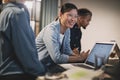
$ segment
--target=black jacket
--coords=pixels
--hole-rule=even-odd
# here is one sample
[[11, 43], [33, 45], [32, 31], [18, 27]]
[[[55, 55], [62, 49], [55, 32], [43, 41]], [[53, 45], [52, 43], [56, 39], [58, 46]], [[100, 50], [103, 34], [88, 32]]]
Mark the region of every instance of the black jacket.
[[74, 48], [78, 48], [79, 51], [81, 51], [81, 40], [82, 34], [81, 30], [76, 23], [73, 28], [70, 29], [71, 35], [70, 37], [71, 41], [70, 39], [70, 44], [72, 51]]

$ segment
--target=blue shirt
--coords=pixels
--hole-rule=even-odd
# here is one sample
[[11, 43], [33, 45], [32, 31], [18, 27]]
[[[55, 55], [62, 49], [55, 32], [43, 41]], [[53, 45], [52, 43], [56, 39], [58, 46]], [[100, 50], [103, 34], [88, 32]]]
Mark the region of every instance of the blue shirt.
[[[8, 58], [12, 58], [8, 61], [10, 62], [3, 68], [1, 69], [0, 67], [0, 75], [18, 74], [27, 73], [25, 74], [30, 74], [36, 76], [38, 76], [44, 74], [45, 70], [43, 65], [42, 64], [38, 59], [38, 55], [35, 43], [35, 37], [33, 32], [30, 26], [29, 17], [29, 16], [28, 12], [26, 8], [23, 4], [13, 3], [8, 3], [4, 8], [1, 14], [0, 15], [0, 30], [3, 34], [4, 43], [2, 47], [3, 50], [2, 51], [3, 54], [2, 55], [3, 64], [6, 64], [5, 60]], [[1, 64], [0, 66], [1, 68]]]
[[54, 21], [48, 25], [44, 28], [42, 30], [38, 35], [36, 39], [36, 44], [38, 52], [39, 58], [42, 62], [43, 61], [44, 64], [49, 64], [53, 62], [58, 64], [61, 63], [67, 63], [69, 58], [69, 54], [70, 55], [73, 53], [70, 47], [70, 29], [67, 29], [64, 34], [64, 38], [61, 46], [60, 39], [60, 24], [59, 20], [56, 21]]

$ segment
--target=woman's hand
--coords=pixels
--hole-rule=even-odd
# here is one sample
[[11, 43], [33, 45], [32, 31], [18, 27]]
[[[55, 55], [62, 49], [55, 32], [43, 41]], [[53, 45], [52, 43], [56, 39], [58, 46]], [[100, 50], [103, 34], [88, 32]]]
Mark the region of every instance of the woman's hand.
[[69, 61], [67, 62], [84, 62], [87, 58], [89, 54], [89, 51], [91, 50], [89, 50], [85, 52], [84, 51], [80, 53], [76, 50], [78, 49], [74, 49], [73, 53], [74, 52], [70, 57], [69, 55]]

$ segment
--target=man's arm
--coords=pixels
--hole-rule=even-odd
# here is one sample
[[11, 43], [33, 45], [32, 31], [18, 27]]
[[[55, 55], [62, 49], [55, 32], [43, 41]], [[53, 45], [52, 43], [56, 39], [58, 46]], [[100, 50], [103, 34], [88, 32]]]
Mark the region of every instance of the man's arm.
[[11, 31], [12, 37], [12, 42], [16, 57], [22, 66], [22, 67], [26, 73], [31, 74], [37, 76], [44, 74], [45, 71], [43, 66], [41, 62], [38, 59], [37, 51], [36, 48], [35, 43], [35, 39], [34, 34], [31, 28], [27, 18], [24, 12], [23, 11], [19, 11], [21, 12], [16, 13], [13, 15], [12, 16], [11, 21], [10, 19], [12, 27], [11, 29], [13, 30]]

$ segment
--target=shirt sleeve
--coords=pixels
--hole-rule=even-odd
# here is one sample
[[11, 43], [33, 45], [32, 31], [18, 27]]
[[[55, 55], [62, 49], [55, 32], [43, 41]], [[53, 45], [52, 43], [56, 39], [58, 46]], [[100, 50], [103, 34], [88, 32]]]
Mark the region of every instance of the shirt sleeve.
[[72, 55], [73, 53], [73, 52], [70, 46], [70, 29], [67, 29], [66, 33], [65, 34], [64, 45], [65, 51], [64, 49], [65, 53], [64, 51], [65, 54]]
[[68, 62], [68, 60], [69, 56], [65, 54], [62, 54], [60, 51], [60, 45], [58, 36], [59, 32], [56, 32], [58, 31], [50, 27], [52, 27], [54, 27], [50, 25], [50, 26], [49, 25], [47, 29], [46, 27], [44, 34], [43, 39], [46, 47], [50, 56], [55, 63], [64, 63]]
[[24, 12], [21, 11], [21, 12], [13, 14], [10, 21], [12, 28], [11, 26], [12, 42], [16, 57], [20, 63], [20, 65], [22, 65], [23, 70], [27, 73], [37, 76], [44, 74], [45, 70], [42, 64], [38, 59], [37, 48], [36, 50], [35, 41], [35, 37], [33, 32], [31, 28], [28, 20]]

